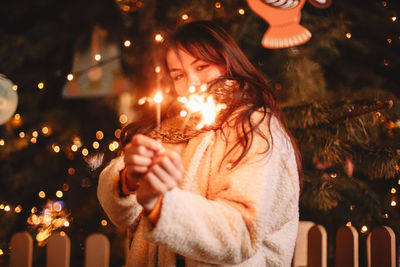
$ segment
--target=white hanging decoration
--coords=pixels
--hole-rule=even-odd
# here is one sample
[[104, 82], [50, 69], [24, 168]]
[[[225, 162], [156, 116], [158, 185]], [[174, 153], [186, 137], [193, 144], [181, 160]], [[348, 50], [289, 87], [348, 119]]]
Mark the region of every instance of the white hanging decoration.
[[8, 79], [4, 75], [0, 74], [0, 125], [6, 123], [13, 115], [16, 110], [18, 102], [18, 96], [15, 90], [13, 90], [13, 83]]

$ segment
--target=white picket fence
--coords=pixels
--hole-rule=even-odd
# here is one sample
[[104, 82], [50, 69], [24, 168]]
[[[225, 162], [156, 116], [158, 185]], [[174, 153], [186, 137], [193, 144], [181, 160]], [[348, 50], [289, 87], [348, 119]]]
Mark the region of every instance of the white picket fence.
[[[324, 227], [308, 221], [300, 221], [292, 267], [327, 267], [327, 234]], [[382, 226], [374, 229], [367, 237], [367, 259], [368, 267], [396, 267], [396, 254], [395, 235], [392, 229], [386, 226]], [[359, 267], [359, 257], [358, 252], [359, 246], [357, 230], [351, 226], [343, 226], [336, 232], [335, 267]], [[85, 243], [85, 267], [108, 267], [110, 256], [110, 244], [109, 239], [104, 235], [99, 233], [95, 233], [88, 236]], [[52, 235], [49, 239], [46, 248], [46, 267], [70, 267], [70, 239], [65, 233], [58, 233]], [[11, 240], [10, 247], [11, 253], [9, 267], [32, 267], [33, 242], [33, 238], [26, 232], [14, 234]]]

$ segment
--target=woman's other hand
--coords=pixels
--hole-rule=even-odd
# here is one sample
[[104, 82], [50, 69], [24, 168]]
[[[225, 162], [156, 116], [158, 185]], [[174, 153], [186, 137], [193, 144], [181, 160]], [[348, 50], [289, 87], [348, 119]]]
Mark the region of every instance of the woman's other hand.
[[141, 134], [136, 134], [128, 144], [124, 148], [124, 159], [126, 171], [126, 185], [128, 189], [132, 190], [136, 189], [138, 184], [139, 178], [149, 171], [149, 167], [153, 164], [153, 158], [159, 153], [163, 152], [164, 148], [162, 147], [161, 143], [151, 138]]
[[167, 151], [155, 156], [153, 164], [143, 178], [139, 180], [139, 187], [137, 193], [137, 201], [144, 207], [145, 211], [150, 212], [154, 207], [159, 197], [165, 194], [165, 193], [179, 185], [183, 178], [184, 170], [179, 153], [174, 151]]

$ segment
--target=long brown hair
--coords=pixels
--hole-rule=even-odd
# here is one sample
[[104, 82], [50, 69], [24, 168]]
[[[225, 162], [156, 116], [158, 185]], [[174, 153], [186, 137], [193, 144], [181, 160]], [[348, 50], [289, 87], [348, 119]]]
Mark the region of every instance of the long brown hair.
[[[231, 36], [221, 27], [210, 21], [194, 21], [183, 25], [167, 36], [160, 51], [161, 59], [161, 65], [170, 87], [172, 83], [170, 79], [166, 58], [167, 51], [174, 50], [179, 57], [179, 49], [182, 49], [194, 57], [204, 61], [217, 65], [224, 66], [226, 70], [226, 77], [221, 78], [226, 79], [234, 80], [240, 85], [229, 109], [236, 109], [239, 111], [235, 119], [237, 135], [241, 137], [232, 149], [228, 153], [232, 152], [234, 148], [241, 147], [241, 153], [232, 164], [234, 168], [246, 155], [253, 141], [253, 134], [259, 125], [263, 120], [256, 122], [251, 121], [251, 116], [254, 112], [262, 110], [263, 114], [263, 118], [267, 117], [268, 125], [272, 116], [276, 117], [289, 136], [294, 147], [299, 175], [301, 178], [301, 160], [298, 148], [292, 136], [285, 125], [279, 103], [271, 87], [263, 76], [248, 59]], [[230, 111], [226, 114], [232, 114]]]

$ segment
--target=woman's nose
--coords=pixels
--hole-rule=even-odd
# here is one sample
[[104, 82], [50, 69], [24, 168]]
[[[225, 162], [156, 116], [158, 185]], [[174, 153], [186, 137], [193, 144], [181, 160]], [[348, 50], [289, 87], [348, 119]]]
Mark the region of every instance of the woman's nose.
[[189, 73], [189, 78], [188, 82], [189, 82], [188, 86], [193, 86], [197, 87], [201, 85], [201, 80], [199, 76], [195, 73]]

